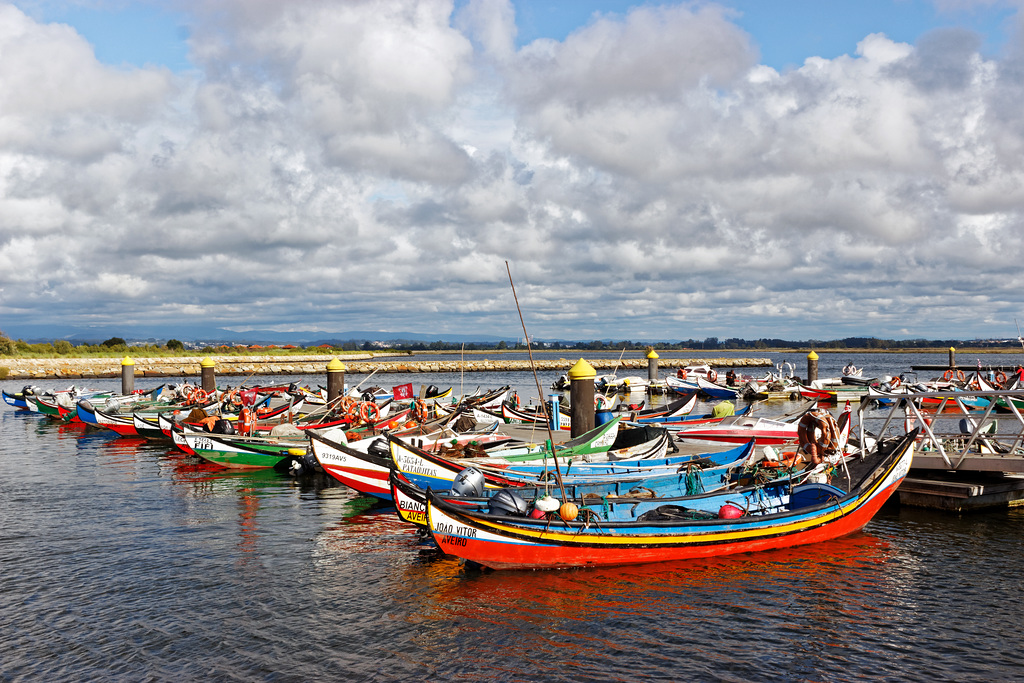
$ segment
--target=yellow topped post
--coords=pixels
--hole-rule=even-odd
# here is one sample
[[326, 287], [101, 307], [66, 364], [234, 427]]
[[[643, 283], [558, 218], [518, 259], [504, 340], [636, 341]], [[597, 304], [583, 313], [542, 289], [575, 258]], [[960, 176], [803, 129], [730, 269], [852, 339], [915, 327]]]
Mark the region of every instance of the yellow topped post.
[[581, 358], [567, 373], [570, 380], [570, 402], [571, 436], [574, 438], [593, 429], [595, 425], [595, 383], [596, 371], [588, 362]]
[[658, 362], [659, 356], [652, 348], [648, 353], [646, 357], [648, 361], [648, 378], [650, 382], [656, 381], [658, 377]]
[[807, 357], [807, 384], [818, 379], [818, 355], [812, 350]]
[[121, 362], [121, 374], [122, 384], [121, 391], [122, 395], [128, 395], [133, 393], [134, 389], [134, 361], [126, 355]]
[[216, 365], [215, 361], [208, 357], [200, 360], [201, 374], [201, 388], [210, 395], [216, 391], [215, 364]]
[[948, 365], [949, 369], [953, 369], [957, 368], [956, 363], [955, 355], [956, 351], [955, 347], [950, 346], [949, 350], [948, 359]]
[[327, 365], [327, 399], [330, 404], [344, 394], [344, 375], [347, 367], [335, 356]]
[[567, 373], [570, 380], [585, 379], [592, 379], [596, 378], [596, 370], [588, 362], [581, 358], [577, 362]]

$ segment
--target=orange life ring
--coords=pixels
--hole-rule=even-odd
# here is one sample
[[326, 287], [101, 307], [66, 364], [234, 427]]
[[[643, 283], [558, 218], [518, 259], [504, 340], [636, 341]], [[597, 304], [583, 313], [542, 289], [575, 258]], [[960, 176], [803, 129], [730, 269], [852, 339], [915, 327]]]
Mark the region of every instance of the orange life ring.
[[894, 389], [899, 387], [901, 385], [901, 381], [899, 377], [893, 377], [890, 381], [890, 387]]
[[[815, 410], [804, 415], [799, 422], [797, 432], [800, 451], [810, 454], [813, 459], [828, 455], [833, 455], [837, 452], [839, 445], [839, 429], [835, 418], [827, 410]], [[820, 428], [821, 436], [815, 433]]]
[[716, 383], [718, 379], [718, 374], [716, 370], [710, 369], [707, 374], [708, 380], [713, 383]]
[[1003, 371], [998, 371], [995, 376], [996, 381], [1001, 385], [1005, 385], [1007, 381], [1007, 376]]
[[237, 431], [242, 434], [246, 434], [250, 433], [254, 424], [254, 418], [252, 410], [248, 407], [244, 407], [239, 414], [237, 422]]
[[197, 388], [197, 389], [192, 396], [196, 403], [204, 403], [208, 400], [209, 396], [207, 392], [201, 388]]
[[361, 420], [366, 423], [372, 423], [379, 419], [380, 414], [379, 409], [375, 402], [364, 402], [360, 404], [359, 415]]
[[680, 369], [677, 371], [677, 375], [680, 379], [685, 380], [687, 379], [688, 374], [686, 369]]
[[962, 382], [966, 380], [964, 379], [966, 378], [965, 374], [962, 370], [958, 370], [956, 374], [958, 380]]
[[353, 401], [346, 407], [345, 411], [346, 417], [350, 420], [355, 420], [359, 416], [360, 406], [360, 402]]
[[942, 380], [945, 381], [949, 381], [955, 376], [953, 370], [949, 368], [942, 376]]
[[352, 406], [357, 402], [349, 396], [344, 396], [337, 402], [336, 414], [344, 417], [348, 417]]
[[424, 400], [416, 400], [415, 405], [415, 410], [417, 419], [421, 422], [426, 421], [429, 417], [429, 410]]

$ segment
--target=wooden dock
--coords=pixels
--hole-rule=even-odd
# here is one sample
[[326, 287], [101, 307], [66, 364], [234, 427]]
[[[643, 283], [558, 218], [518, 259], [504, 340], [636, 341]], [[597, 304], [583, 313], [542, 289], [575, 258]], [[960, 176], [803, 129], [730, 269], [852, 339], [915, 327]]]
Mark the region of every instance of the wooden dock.
[[900, 505], [944, 510], [958, 513], [1020, 506], [1024, 505], [1024, 475], [1017, 474], [985, 476], [972, 475], [967, 477], [954, 475], [934, 476], [920, 476], [912, 471], [915, 476], [908, 476], [898, 489]]

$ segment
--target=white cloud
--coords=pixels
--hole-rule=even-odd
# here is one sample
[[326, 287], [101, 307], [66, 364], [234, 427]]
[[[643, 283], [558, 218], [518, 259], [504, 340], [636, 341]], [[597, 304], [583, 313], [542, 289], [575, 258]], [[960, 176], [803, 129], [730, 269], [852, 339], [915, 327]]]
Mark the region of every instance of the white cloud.
[[1018, 112], [1024, 72], [1017, 42], [999, 60], [981, 56], [978, 36], [962, 30], [941, 30], [906, 45], [878, 33], [865, 36], [854, 55], [808, 61], [782, 73], [757, 64], [757, 48], [726, 11], [713, 5], [641, 6], [620, 17], [598, 16], [562, 41], [541, 40], [516, 50], [512, 4], [479, 0], [460, 6], [434, 0], [369, 2], [219, 0], [192, 4], [191, 57], [200, 71], [178, 76], [161, 69], [111, 69], [96, 61], [88, 44], [68, 26], [39, 24], [12, 6], [0, 4], [0, 312], [6, 323], [110, 319], [332, 330], [364, 328], [518, 334], [505, 268], [508, 260], [534, 335], [694, 338], [756, 335], [797, 338], [861, 335], [989, 335], [975, 326], [1017, 306], [1024, 183], [1024, 129]]

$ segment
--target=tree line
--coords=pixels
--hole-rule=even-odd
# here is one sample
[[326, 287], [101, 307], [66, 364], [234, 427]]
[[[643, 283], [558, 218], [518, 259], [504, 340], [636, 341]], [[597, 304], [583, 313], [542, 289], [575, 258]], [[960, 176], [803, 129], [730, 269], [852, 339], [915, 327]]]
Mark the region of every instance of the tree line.
[[[308, 346], [291, 345], [223, 344], [212, 343], [197, 345], [170, 338], [165, 344], [131, 344], [121, 337], [113, 337], [97, 344], [76, 344], [62, 338], [51, 342], [29, 343], [22, 340], [12, 340], [0, 331], [0, 356], [31, 356], [35, 357], [108, 355], [126, 353], [157, 355], [170, 353], [265, 354], [319, 353], [363, 351], [396, 351], [410, 353], [418, 351], [484, 351], [527, 350], [526, 342], [454, 342], [438, 341], [430, 342], [399, 340], [384, 342], [373, 340], [328, 340]], [[700, 340], [690, 339], [674, 342], [657, 342], [622, 340], [560, 341], [533, 341], [530, 346], [536, 350], [578, 350], [582, 351], [649, 350], [711, 351], [732, 350], [744, 351], [800, 349], [834, 350], [904, 350], [957, 348], [1016, 349], [1022, 344], [1019, 339], [985, 340], [943, 339], [939, 340], [915, 339], [905, 340], [883, 339], [871, 337], [851, 337], [833, 340], [810, 339], [797, 341], [769, 338], [750, 340], [735, 338], [721, 340], [716, 337], [708, 337]]]

